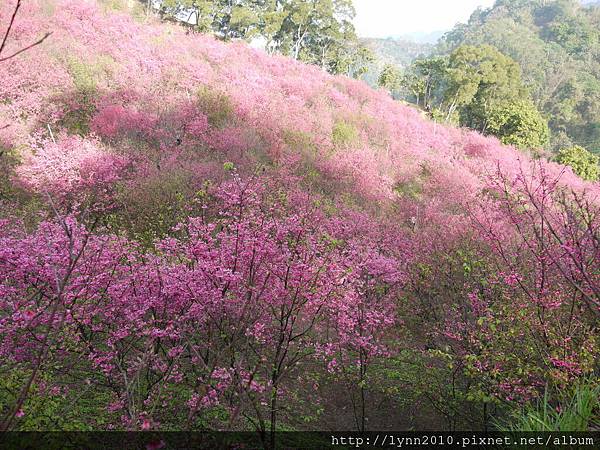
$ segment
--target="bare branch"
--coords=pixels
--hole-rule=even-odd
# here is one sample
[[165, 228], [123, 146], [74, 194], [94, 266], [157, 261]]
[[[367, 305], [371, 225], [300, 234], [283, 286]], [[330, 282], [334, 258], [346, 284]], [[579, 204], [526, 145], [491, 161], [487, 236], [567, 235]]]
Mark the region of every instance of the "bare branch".
[[17, 4], [16, 5], [7, 29], [4, 36], [1, 44], [0, 45], [0, 55], [4, 49], [9, 35], [13, 26], [16, 16], [21, 5], [21, 0], [17, 0]]
[[30, 45], [6, 57], [2, 58], [0, 58], [0, 62], [4, 62], [38, 45], [45, 41], [52, 33], [53, 32], [47, 32], [41, 39]]
[[[17, 0], [17, 2], [7, 29], [0, 45], [0, 56], [4, 50], [9, 36], [13, 27], [16, 16], [21, 6], [21, 0]], [[42, 38], [33, 43], [26, 47], [19, 50], [8, 56], [4, 57], [0, 57], [0, 62], [3, 62], [15, 57], [20, 54], [42, 43], [53, 33], [47, 32]]]

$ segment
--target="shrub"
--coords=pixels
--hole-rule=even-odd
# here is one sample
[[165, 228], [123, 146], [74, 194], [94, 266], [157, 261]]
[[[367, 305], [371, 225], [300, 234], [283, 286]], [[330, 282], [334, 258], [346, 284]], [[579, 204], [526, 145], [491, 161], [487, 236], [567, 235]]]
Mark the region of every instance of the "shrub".
[[349, 146], [354, 143], [358, 140], [358, 131], [355, 126], [347, 122], [342, 120], [335, 123], [332, 130], [332, 141], [336, 147], [345, 147]]
[[204, 112], [208, 119], [208, 123], [213, 127], [223, 129], [230, 123], [234, 116], [234, 106], [229, 96], [225, 93], [207, 86], [204, 86], [198, 90], [197, 97], [200, 109]]
[[497, 426], [501, 431], [512, 432], [588, 432], [600, 426], [600, 385], [589, 380], [578, 383], [567, 391], [558, 393], [558, 402], [552, 401], [547, 390], [543, 397], [532, 404], [528, 404], [513, 411], [509, 419], [503, 422], [498, 422]]
[[600, 178], [600, 166], [599, 168], [600, 159], [598, 156], [591, 153], [581, 146], [575, 146], [563, 149], [559, 151], [556, 157], [556, 161], [561, 164], [570, 166], [576, 174], [585, 180], [594, 181], [598, 181]]
[[50, 199], [57, 204], [71, 205], [91, 202], [105, 208], [110, 208], [114, 198], [116, 183], [121, 180], [128, 165], [128, 158], [109, 153], [99, 142], [91, 139], [85, 139], [75, 136], [62, 136], [57, 136], [57, 142], [47, 141], [43, 142], [36, 148], [32, 148], [23, 158], [23, 163], [15, 169], [19, 181], [31, 191], [41, 195], [46, 200]]
[[167, 173], [162, 172], [149, 175], [143, 180], [139, 180], [123, 185], [116, 196], [117, 210], [110, 216], [110, 225], [114, 232], [124, 231], [130, 238], [143, 244], [144, 248], [151, 248], [156, 241], [171, 235], [173, 227], [185, 219], [186, 215], [192, 212], [191, 203], [197, 188], [192, 181], [190, 173], [184, 169], [176, 170], [172, 169]]
[[519, 100], [508, 103], [502, 104], [500, 106], [493, 108], [489, 115], [488, 121], [487, 132], [496, 136], [506, 145], [513, 145], [521, 149], [538, 149], [547, 144], [549, 137], [549, 130], [547, 121], [544, 119], [531, 100]]

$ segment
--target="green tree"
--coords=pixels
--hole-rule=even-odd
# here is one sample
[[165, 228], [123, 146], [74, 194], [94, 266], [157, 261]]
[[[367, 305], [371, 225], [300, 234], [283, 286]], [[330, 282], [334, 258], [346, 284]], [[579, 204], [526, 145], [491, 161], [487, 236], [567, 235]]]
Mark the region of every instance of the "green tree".
[[249, 40], [261, 36], [265, 41], [266, 50], [271, 53], [277, 52], [308, 63], [316, 64], [333, 73], [345, 73], [359, 78], [366, 71], [365, 67], [372, 61], [372, 55], [363, 47], [357, 46], [357, 38], [353, 22], [355, 11], [351, 0], [164, 0], [161, 4], [161, 14], [173, 17], [182, 17], [182, 14], [196, 17], [198, 31], [211, 32], [224, 40], [237, 39]]
[[[549, 135], [548, 124], [530, 98], [529, 93], [522, 80], [520, 67], [516, 62], [493, 47], [488, 45], [478, 46], [464, 45], [457, 48], [447, 57], [435, 57], [415, 61], [401, 83], [410, 93], [409, 98], [431, 115], [434, 119], [454, 123], [475, 129], [483, 133], [497, 135], [505, 144], [514, 145], [520, 148], [539, 148], [547, 144]], [[392, 83], [393, 77], [389, 70], [382, 72], [379, 83]]]
[[168, 16], [181, 18], [187, 16], [191, 22], [195, 19], [197, 29], [202, 32], [212, 32], [226, 40], [236, 38], [249, 38], [258, 31], [260, 24], [257, 14], [258, 10], [267, 6], [267, 1], [239, 0], [163, 0], [160, 6], [161, 14]]
[[447, 71], [447, 88], [444, 95], [444, 102], [449, 117], [457, 109], [460, 113], [460, 124], [486, 133], [488, 125], [488, 118], [491, 111], [502, 103], [529, 96], [522, 82], [520, 68], [516, 62], [489, 45], [477, 46], [465, 45], [458, 48], [450, 55]]
[[491, 45], [518, 63], [522, 70], [522, 77], [538, 109], [548, 118], [551, 131], [551, 149], [566, 148], [565, 137], [572, 142], [582, 142], [593, 152], [600, 149], [600, 135], [598, 126], [600, 119], [600, 67], [597, 60], [600, 53], [600, 9], [596, 7], [583, 7], [580, 0], [497, 0], [492, 8], [476, 10], [466, 24], [460, 24], [443, 37], [436, 49], [437, 54], [448, 55], [461, 46], [468, 45]]
[[386, 64], [380, 74], [377, 82], [379, 87], [381, 87], [387, 90], [393, 95], [401, 88], [402, 82], [402, 75], [399, 69], [395, 65], [391, 64]]
[[338, 51], [330, 65], [329, 71], [336, 74], [344, 74], [352, 78], [361, 79], [369, 70], [371, 66], [375, 61], [376, 57], [370, 49], [362, 45], [357, 44], [355, 45], [340, 46]]
[[556, 161], [561, 164], [570, 166], [576, 174], [585, 180], [594, 181], [598, 181], [600, 178], [600, 170], [599, 166], [600, 158], [584, 148], [580, 146], [574, 146], [559, 151], [556, 158]]
[[496, 136], [505, 144], [512, 145], [522, 149], [536, 149], [544, 147], [548, 143], [549, 133], [548, 124], [531, 100], [527, 99], [522, 99], [501, 104], [491, 109], [487, 118], [487, 132]]
[[448, 79], [448, 58], [444, 57], [433, 57], [426, 59], [418, 59], [413, 65], [413, 70], [408, 76], [404, 78], [404, 84], [412, 93], [415, 96], [417, 105], [421, 106], [424, 110], [431, 112], [435, 107], [439, 108], [443, 101], [444, 91], [447, 85]]
[[280, 6], [285, 13], [285, 17], [275, 38], [279, 51], [295, 59], [319, 65], [324, 69], [337, 73], [344, 73], [348, 66], [342, 62], [347, 56], [347, 48], [357, 41], [355, 29], [352, 22], [355, 16], [355, 11], [351, 0], [280, 0]]

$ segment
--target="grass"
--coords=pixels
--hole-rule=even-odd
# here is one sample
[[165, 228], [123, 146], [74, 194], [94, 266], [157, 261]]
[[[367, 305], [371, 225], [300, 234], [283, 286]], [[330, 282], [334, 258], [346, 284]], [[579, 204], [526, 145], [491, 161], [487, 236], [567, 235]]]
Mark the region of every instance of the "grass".
[[570, 394], [559, 401], [557, 406], [553, 405], [547, 391], [542, 399], [533, 405], [528, 405], [513, 413], [508, 421], [496, 425], [501, 431], [512, 432], [544, 432], [548, 431], [559, 432], [580, 432], [589, 431], [600, 428], [600, 386], [587, 381], [575, 386]]

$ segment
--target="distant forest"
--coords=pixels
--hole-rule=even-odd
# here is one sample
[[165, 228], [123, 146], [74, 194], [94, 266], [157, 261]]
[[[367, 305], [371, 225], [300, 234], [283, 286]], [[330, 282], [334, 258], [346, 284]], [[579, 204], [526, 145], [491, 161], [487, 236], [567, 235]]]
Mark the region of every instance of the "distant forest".
[[[598, 1], [579, 2], [575, 0], [498, 0], [492, 8], [475, 10], [467, 24], [460, 24], [444, 35], [426, 57], [418, 56], [406, 70], [406, 62], [415, 52], [403, 43], [393, 46], [382, 41], [377, 45], [370, 45], [380, 59], [389, 64], [379, 83], [391, 90], [396, 97], [415, 103], [432, 114], [437, 111], [443, 119], [449, 118], [461, 125], [471, 126], [472, 122], [464, 114], [450, 115], [453, 97], [449, 96], [452, 80], [447, 71], [457, 70], [451, 65], [459, 58], [455, 51], [465, 46], [473, 47], [490, 46], [517, 64], [525, 91], [520, 93], [531, 100], [549, 126], [549, 137], [543, 146], [554, 155], [562, 149], [578, 146], [596, 154], [600, 153], [600, 10]], [[390, 48], [398, 52], [390, 59]], [[483, 59], [495, 58], [479, 54]]]

